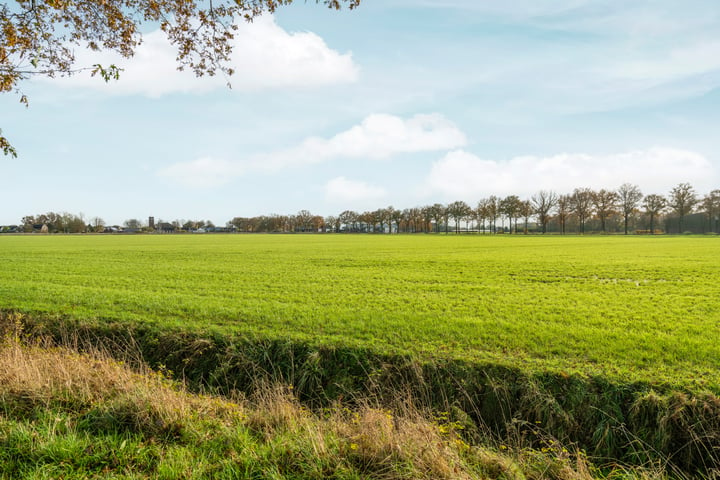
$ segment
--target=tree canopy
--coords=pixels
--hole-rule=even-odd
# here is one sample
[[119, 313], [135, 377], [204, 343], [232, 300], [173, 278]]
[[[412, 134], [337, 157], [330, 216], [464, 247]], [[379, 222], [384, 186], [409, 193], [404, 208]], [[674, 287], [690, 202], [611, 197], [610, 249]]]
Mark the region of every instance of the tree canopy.
[[[83, 46], [95, 51], [108, 50], [116, 52], [126, 58], [132, 57], [142, 40], [141, 27], [145, 24], [158, 25], [177, 50], [178, 69], [191, 69], [197, 76], [234, 73], [229, 64], [233, 35], [239, 21], [251, 21], [262, 13], [273, 13], [279, 6], [291, 4], [293, 0], [116, 0], [92, 1], [50, 0], [18, 0], [0, 4], [0, 93], [18, 93], [21, 102], [27, 105], [28, 101], [20, 89], [21, 82], [33, 76], [67, 76], [86, 69], [106, 80], [119, 77], [120, 69], [114, 65], [76, 65], [72, 47]], [[332, 9], [340, 9], [343, 4], [352, 9], [358, 6], [361, 0], [314, 0]], [[0, 148], [5, 155], [16, 156], [16, 151], [0, 130]]]

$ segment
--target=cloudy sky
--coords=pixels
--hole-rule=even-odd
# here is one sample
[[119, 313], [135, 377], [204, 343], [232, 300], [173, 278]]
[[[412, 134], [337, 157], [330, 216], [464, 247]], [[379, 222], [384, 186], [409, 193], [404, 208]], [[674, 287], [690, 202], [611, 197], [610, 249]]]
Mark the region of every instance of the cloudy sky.
[[716, 0], [547, 0], [365, 0], [357, 11], [333, 12], [307, 1], [241, 26], [236, 42], [230, 90], [225, 78], [200, 78], [175, 71], [174, 52], [157, 32], [148, 32], [135, 58], [128, 61], [76, 51], [80, 64], [118, 63], [124, 70], [119, 81], [108, 84], [85, 75], [55, 80], [36, 79], [22, 86], [31, 103], [26, 110], [12, 94], [0, 97], [0, 127], [19, 152], [19, 158], [0, 157], [0, 224], [18, 223], [22, 216], [54, 210], [98, 216], [115, 225], [129, 218], [208, 219], [220, 225], [234, 217], [308, 210], [325, 216], [347, 209], [366, 210], [392, 205], [398, 208], [459, 200], [475, 204], [482, 196], [516, 194], [526, 198], [542, 188], [565, 193], [576, 187], [615, 188], [625, 182], [637, 183], [645, 193], [666, 193], [679, 182], [691, 182], [701, 194], [720, 187], [720, 6]]

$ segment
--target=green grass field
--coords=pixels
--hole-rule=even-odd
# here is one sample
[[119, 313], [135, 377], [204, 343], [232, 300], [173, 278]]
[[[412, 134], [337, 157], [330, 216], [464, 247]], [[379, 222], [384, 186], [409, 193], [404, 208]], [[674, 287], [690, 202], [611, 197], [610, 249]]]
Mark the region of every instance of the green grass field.
[[85, 320], [144, 322], [270, 338], [288, 338], [314, 344], [359, 347], [382, 353], [397, 353], [495, 363], [537, 370], [605, 376], [614, 381], [638, 381], [696, 390], [720, 390], [720, 237], [533, 236], [353, 235], [0, 236], [0, 309], [18, 310], [35, 316], [60, 315]]

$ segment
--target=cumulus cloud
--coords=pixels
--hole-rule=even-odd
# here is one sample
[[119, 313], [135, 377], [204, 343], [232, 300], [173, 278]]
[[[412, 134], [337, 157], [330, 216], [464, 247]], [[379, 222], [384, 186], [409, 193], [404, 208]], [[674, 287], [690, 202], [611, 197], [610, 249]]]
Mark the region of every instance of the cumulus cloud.
[[114, 64], [124, 69], [118, 82], [106, 83], [83, 73], [67, 78], [51, 80], [62, 86], [101, 90], [113, 94], [139, 94], [155, 97], [171, 93], [201, 93], [220, 88], [226, 88], [227, 79], [235, 89], [252, 91], [278, 88], [301, 87], [313, 87], [356, 81], [359, 71], [350, 53], [342, 54], [330, 48], [321, 37], [311, 32], [288, 32], [276, 24], [274, 17], [267, 15], [258, 18], [252, 23], [241, 23], [232, 41], [233, 51], [230, 65], [237, 72], [228, 79], [219, 77], [209, 77], [198, 78], [190, 71], [177, 72], [176, 50], [166, 39], [164, 34], [159, 30], [143, 35], [143, 42], [137, 49], [134, 58], [125, 59], [110, 52], [93, 52], [86, 50], [76, 52], [76, 66], [85, 66]]
[[467, 141], [465, 134], [450, 121], [440, 114], [419, 114], [407, 119], [387, 114], [372, 114], [364, 119], [361, 123], [328, 139], [317, 137], [308, 138], [296, 147], [263, 155], [254, 162], [266, 169], [277, 169], [296, 164], [310, 164], [323, 162], [333, 158], [355, 158], [384, 159], [398, 154], [452, 149], [465, 145]]
[[427, 180], [428, 185], [432, 191], [441, 193], [451, 198], [475, 199], [492, 194], [502, 196], [513, 194], [529, 196], [540, 190], [553, 190], [560, 193], [568, 193], [578, 187], [603, 188], [616, 188], [624, 182], [638, 184], [644, 192], [667, 193], [671, 187], [685, 181], [692, 183], [698, 190], [709, 189], [718, 179], [718, 173], [705, 156], [695, 152], [670, 148], [657, 147], [648, 149], [608, 155], [592, 155], [581, 153], [567, 153], [544, 157], [532, 156], [519, 156], [506, 161], [497, 161], [484, 159], [463, 150], [456, 150], [448, 153], [433, 165]]
[[342, 176], [330, 180], [325, 186], [326, 201], [347, 204], [356, 204], [359, 202], [363, 202], [381, 199], [386, 196], [386, 191], [382, 188], [370, 185], [365, 182], [350, 180]]
[[[275, 172], [286, 168], [317, 164], [340, 158], [367, 159], [386, 159], [396, 154], [446, 150], [463, 146], [467, 141], [464, 133], [458, 129], [455, 125], [440, 114], [419, 114], [408, 119], [386, 114], [373, 114], [364, 119], [361, 123], [330, 138], [310, 137], [293, 148], [253, 156], [244, 160], [226, 161], [202, 159], [178, 163], [159, 171], [159, 175], [185, 185], [204, 183], [209, 186], [215, 178], [225, 182], [249, 172]], [[210, 173], [205, 175], [202, 169], [207, 169]], [[206, 178], [207, 182], [197, 180]]]

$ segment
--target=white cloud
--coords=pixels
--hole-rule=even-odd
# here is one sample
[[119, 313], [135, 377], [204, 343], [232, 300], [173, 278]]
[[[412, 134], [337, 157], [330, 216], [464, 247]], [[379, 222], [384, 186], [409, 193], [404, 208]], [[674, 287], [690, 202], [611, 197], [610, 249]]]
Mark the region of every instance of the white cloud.
[[158, 175], [182, 186], [198, 188], [209, 188], [223, 185], [228, 183], [234, 178], [242, 174], [242, 168], [236, 163], [230, 162], [226, 160], [204, 157], [188, 162], [178, 163], [165, 168], [158, 171]]
[[328, 139], [317, 137], [310, 137], [297, 146], [289, 149], [264, 155], [254, 161], [262, 169], [275, 170], [293, 165], [319, 163], [334, 158], [342, 158], [385, 159], [397, 154], [444, 150], [464, 146], [467, 142], [465, 134], [441, 114], [418, 114], [408, 119], [386, 114], [372, 114], [364, 119], [361, 123]]
[[646, 193], [667, 193], [669, 189], [681, 182], [691, 182], [700, 192], [710, 188], [718, 179], [718, 172], [705, 157], [695, 152], [670, 148], [657, 147], [648, 149], [608, 155], [562, 154], [547, 157], [521, 156], [503, 162], [484, 159], [462, 150], [451, 151], [433, 165], [427, 180], [430, 189], [453, 199], [477, 200], [482, 197], [494, 194], [500, 196], [515, 194], [527, 197], [540, 190], [551, 190], [561, 193], [568, 193], [578, 187], [605, 188], [616, 188], [624, 182], [636, 183]]
[[101, 90], [113, 94], [139, 94], [155, 97], [171, 93], [201, 93], [220, 88], [226, 88], [228, 79], [235, 89], [252, 91], [278, 88], [301, 87], [314, 87], [342, 83], [354, 82], [358, 78], [359, 68], [353, 61], [351, 53], [342, 54], [328, 47], [322, 38], [311, 32], [299, 32], [289, 33], [276, 24], [274, 17], [268, 15], [257, 18], [253, 23], [241, 23], [233, 41], [233, 53], [230, 65], [236, 73], [227, 79], [223, 77], [206, 77], [198, 78], [190, 71], [177, 72], [176, 50], [166, 39], [164, 33], [159, 30], [143, 35], [143, 42], [137, 49], [134, 58], [126, 59], [109, 52], [93, 52], [86, 50], [76, 52], [76, 65], [80, 67], [98, 64], [105, 66], [113, 64], [123, 68], [119, 81], [106, 84], [101, 80], [82, 73], [68, 78], [50, 80], [62, 86]]
[[430, 151], [447, 150], [465, 145], [467, 141], [465, 135], [455, 125], [440, 114], [419, 114], [408, 119], [386, 114], [373, 114], [364, 119], [361, 123], [328, 139], [312, 136], [293, 148], [254, 156], [243, 160], [229, 161], [214, 160], [205, 158], [188, 162], [177, 163], [158, 172], [159, 175], [185, 185], [189, 184], [210, 186], [220, 181], [227, 182], [248, 172], [275, 172], [285, 168], [322, 163], [339, 158], [370, 159], [385, 159], [398, 154]]
[[356, 205], [364, 202], [378, 200], [386, 196], [386, 191], [382, 188], [370, 185], [364, 182], [351, 180], [341, 176], [331, 180], [325, 185], [325, 190], [326, 200], [330, 202], [336, 202], [346, 204]]

